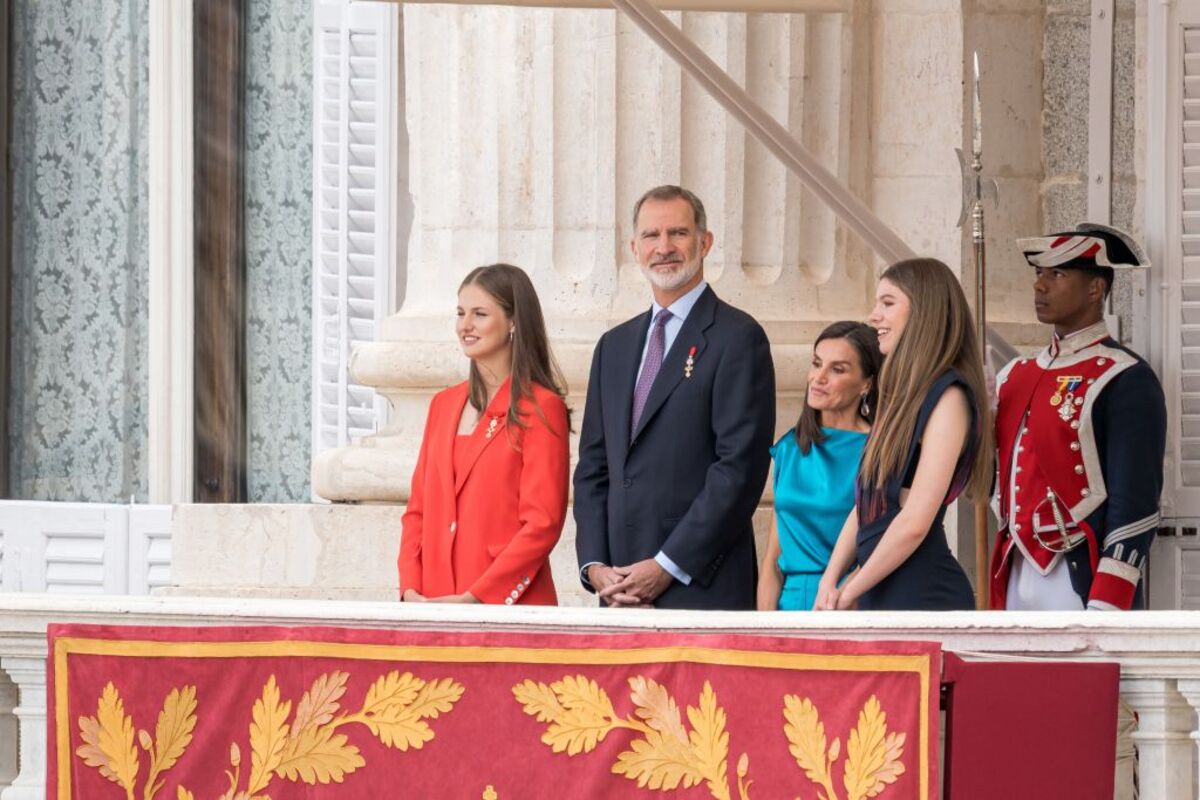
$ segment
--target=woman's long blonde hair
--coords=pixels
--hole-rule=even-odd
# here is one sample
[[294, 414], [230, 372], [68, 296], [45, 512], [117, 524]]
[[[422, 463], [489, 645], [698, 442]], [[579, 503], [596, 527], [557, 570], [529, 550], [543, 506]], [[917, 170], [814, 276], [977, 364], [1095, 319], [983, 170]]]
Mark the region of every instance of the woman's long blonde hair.
[[987, 496], [993, 475], [990, 412], [982, 359], [972, 314], [958, 280], [945, 264], [932, 258], [915, 258], [894, 263], [880, 276], [898, 287], [910, 299], [910, 316], [893, 351], [886, 358], [879, 377], [879, 411], [859, 468], [864, 484], [882, 489], [890, 476], [899, 476], [913, 440], [919, 411], [933, 383], [951, 368], [962, 376], [972, 392], [975, 411], [974, 426], [967, 434], [974, 439], [974, 456], [965, 485], [967, 495], [976, 499]]

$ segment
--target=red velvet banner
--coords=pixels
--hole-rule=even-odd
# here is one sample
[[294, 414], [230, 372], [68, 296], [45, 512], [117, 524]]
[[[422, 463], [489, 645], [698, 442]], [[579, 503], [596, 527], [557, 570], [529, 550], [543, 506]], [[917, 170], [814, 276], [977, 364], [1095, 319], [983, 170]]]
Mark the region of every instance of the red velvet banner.
[[48, 798], [234, 800], [335, 797], [524, 800], [547, 798], [652, 798], [672, 789], [674, 797], [723, 799], [931, 800], [937, 797], [938, 698], [941, 654], [937, 643], [824, 641], [733, 635], [447, 633], [319, 628], [170, 628], [60, 625], [50, 629]]

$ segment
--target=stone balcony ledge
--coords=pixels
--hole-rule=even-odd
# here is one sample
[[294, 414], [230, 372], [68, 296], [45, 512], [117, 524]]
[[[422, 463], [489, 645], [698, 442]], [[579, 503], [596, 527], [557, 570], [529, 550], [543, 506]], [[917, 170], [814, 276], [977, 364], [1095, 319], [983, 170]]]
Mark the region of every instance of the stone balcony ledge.
[[1118, 661], [1142, 675], [1159, 663], [1173, 677], [1200, 677], [1200, 611], [1100, 612], [713, 612], [550, 607], [509, 607], [210, 597], [63, 596], [0, 592], [0, 656], [45, 656], [45, 626], [52, 622], [153, 625], [326, 625], [370, 628], [479, 629], [540, 632], [617, 632], [742, 633], [822, 638], [935, 640], [948, 650], [999, 656], [1019, 656]]

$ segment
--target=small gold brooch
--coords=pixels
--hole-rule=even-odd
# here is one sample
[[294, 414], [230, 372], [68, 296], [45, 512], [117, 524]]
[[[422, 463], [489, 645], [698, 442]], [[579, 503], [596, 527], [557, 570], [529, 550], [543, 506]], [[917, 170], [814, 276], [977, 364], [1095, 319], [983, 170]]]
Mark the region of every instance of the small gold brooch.
[[497, 430], [499, 418], [498, 416], [492, 416], [489, 421], [489, 423], [485, 433], [485, 438], [491, 439]]

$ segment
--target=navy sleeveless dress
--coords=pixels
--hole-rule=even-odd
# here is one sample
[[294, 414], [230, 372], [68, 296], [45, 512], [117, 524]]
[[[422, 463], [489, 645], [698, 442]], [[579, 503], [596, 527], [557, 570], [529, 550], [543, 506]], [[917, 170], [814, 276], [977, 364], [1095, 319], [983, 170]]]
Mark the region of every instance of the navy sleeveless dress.
[[949, 370], [935, 381], [922, 403], [904, 468], [899, 475], [889, 478], [882, 490], [864, 486], [860, 477], [857, 505], [860, 525], [856, 539], [858, 564], [865, 564], [890, 524], [900, 511], [900, 492], [911, 486], [921, 451], [921, 440], [930, 415], [946, 389], [957, 384], [966, 392], [972, 412], [971, 432], [957, 462], [951, 485], [929, 531], [915, 551], [887, 577], [859, 598], [858, 607], [864, 610], [968, 610], [976, 608], [972, 589], [964, 571], [949, 549], [943, 525], [946, 506], [958, 497], [966, 483], [975, 452], [975, 433], [979, 424], [978, 405], [970, 388], [959, 373]]

